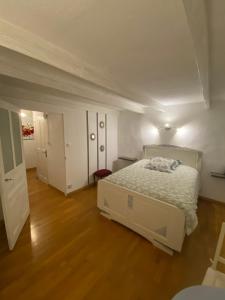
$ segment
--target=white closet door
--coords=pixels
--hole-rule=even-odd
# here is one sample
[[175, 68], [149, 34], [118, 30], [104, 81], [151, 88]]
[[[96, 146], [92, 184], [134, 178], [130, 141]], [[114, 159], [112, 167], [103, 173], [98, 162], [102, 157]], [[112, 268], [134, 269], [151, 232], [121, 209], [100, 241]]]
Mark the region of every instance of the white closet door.
[[93, 183], [94, 179], [93, 177], [93, 173], [97, 170], [98, 166], [97, 165], [97, 113], [88, 111], [87, 114], [87, 130], [88, 134], [87, 138], [88, 142], [88, 184]]
[[106, 155], [107, 151], [106, 138], [106, 129], [107, 131], [106, 124], [106, 114], [102, 113], [98, 113], [98, 135], [98, 169], [104, 169], [107, 167], [106, 164]]
[[49, 184], [63, 192], [66, 193], [66, 180], [65, 157], [65, 148], [64, 133], [64, 129], [63, 114], [57, 114], [49, 113], [47, 118], [48, 130], [48, 143], [47, 152], [48, 158], [47, 156], [48, 168], [48, 180]]

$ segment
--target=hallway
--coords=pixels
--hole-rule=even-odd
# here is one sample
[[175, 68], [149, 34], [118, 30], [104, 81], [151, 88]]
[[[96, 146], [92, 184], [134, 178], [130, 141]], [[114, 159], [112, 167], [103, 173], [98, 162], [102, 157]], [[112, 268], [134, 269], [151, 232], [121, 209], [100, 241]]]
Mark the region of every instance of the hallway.
[[[31, 211], [30, 218], [27, 222], [13, 252], [8, 251], [5, 235], [2, 235], [2, 226], [0, 234], [0, 296], [1, 300], [22, 299], [77, 299], [109, 299], [139, 300], [154, 299], [167, 300], [182, 288], [195, 284], [200, 284], [206, 270], [210, 263], [209, 259], [213, 256], [220, 227], [225, 211], [225, 206], [205, 201], [199, 201], [199, 226], [191, 236], [186, 238], [182, 254], [176, 254], [172, 257], [155, 248], [152, 244], [133, 232], [118, 224], [107, 220], [100, 215], [96, 206], [96, 188], [92, 187], [82, 191], [76, 192], [67, 198], [60, 192], [36, 179], [35, 171], [31, 169], [28, 173], [28, 181]], [[193, 266], [197, 267], [193, 273]]]

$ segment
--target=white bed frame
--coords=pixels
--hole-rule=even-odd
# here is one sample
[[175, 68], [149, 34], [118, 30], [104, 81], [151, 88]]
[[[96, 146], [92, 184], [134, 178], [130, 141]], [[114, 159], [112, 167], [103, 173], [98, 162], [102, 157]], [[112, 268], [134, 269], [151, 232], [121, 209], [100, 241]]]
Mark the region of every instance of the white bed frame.
[[[109, 219], [116, 221], [124, 225], [138, 233], [150, 241], [156, 246], [166, 252], [172, 255], [174, 250], [179, 252], [182, 250], [182, 246], [185, 235], [185, 216], [183, 211], [175, 206], [159, 200], [130, 190], [115, 184], [102, 180], [98, 181], [98, 196], [97, 203], [98, 207], [101, 211], [101, 214]], [[200, 171], [201, 165], [201, 152], [191, 149], [181, 147], [164, 145], [147, 145], [143, 147], [144, 158], [158, 156], [183, 160], [183, 164], [193, 167]]]

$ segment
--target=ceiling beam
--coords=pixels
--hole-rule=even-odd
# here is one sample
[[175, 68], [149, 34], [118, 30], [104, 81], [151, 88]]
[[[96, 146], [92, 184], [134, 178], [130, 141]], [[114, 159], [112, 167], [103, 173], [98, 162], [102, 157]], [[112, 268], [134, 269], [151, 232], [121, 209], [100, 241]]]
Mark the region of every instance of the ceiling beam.
[[52, 66], [69, 73], [78, 77], [95, 83], [110, 88], [116, 88], [111, 81], [107, 80], [108, 74], [107, 75], [107, 79], [102, 69], [100, 73], [96, 68], [88, 64], [74, 53], [71, 54], [65, 50], [60, 48], [55, 45], [32, 33], [22, 28], [9, 23], [4, 20], [0, 19], [0, 46], [10, 49], [34, 59]]
[[[110, 72], [106, 68], [100, 69], [89, 64], [76, 53], [71, 53], [22, 28], [8, 22], [0, 18], [0, 46], [14, 51], [18, 53], [58, 69], [64, 71], [80, 80], [83, 80], [96, 85], [100, 88], [107, 90], [112, 94], [118, 95], [125, 100], [132, 102], [136, 102], [136, 96], [121, 87], [121, 85], [111, 78]], [[160, 105], [157, 101], [146, 99], [138, 99], [143, 101], [141, 103], [149, 103], [149, 105]]]
[[140, 113], [144, 113], [145, 106], [127, 99], [120, 95], [113, 92], [108, 89], [104, 88], [92, 83], [76, 77], [66, 72], [54, 67], [8, 49], [0, 46], [0, 74], [40, 86], [67, 93], [75, 96], [74, 101], [78, 95], [83, 101], [98, 103], [116, 107], [120, 109], [126, 109]]
[[34, 110], [49, 111], [50, 108], [52, 112], [55, 111], [62, 112], [66, 110], [82, 109], [91, 110], [98, 106], [98, 110], [106, 112], [114, 110], [120, 110], [115, 107], [106, 106], [90, 101], [83, 102], [78, 96], [75, 101], [62, 96], [60, 97], [56, 95], [47, 94], [35, 91], [31, 91], [23, 88], [15, 87], [8, 86], [0, 83], [0, 98], [5, 101], [9, 102], [15, 105], [21, 109]]
[[201, 84], [202, 89], [202, 93], [205, 103], [206, 108], [210, 108], [209, 73], [209, 51], [208, 28], [208, 23], [205, 2], [204, 0], [183, 0], [185, 12], [192, 37], [194, 50], [195, 50], [197, 68], [198, 68], [199, 77]]

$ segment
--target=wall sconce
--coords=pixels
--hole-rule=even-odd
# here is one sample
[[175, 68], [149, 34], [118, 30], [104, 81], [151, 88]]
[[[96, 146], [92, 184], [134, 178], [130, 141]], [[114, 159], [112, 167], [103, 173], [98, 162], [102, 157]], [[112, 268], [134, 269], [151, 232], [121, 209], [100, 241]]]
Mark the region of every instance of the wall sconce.
[[159, 131], [166, 130], [166, 131], [175, 130], [176, 132], [177, 128], [175, 127], [173, 127], [170, 123], [166, 123], [162, 126], [164, 127], [159, 127], [158, 129]]
[[172, 129], [171, 125], [169, 123], [165, 123], [164, 125], [164, 129], [167, 130], [168, 130]]
[[165, 123], [162, 127], [152, 127], [151, 129], [151, 133], [156, 134], [160, 132], [161, 131], [165, 131], [163, 130], [169, 131], [171, 130], [176, 131], [180, 131], [180, 128], [174, 127], [169, 123]]

